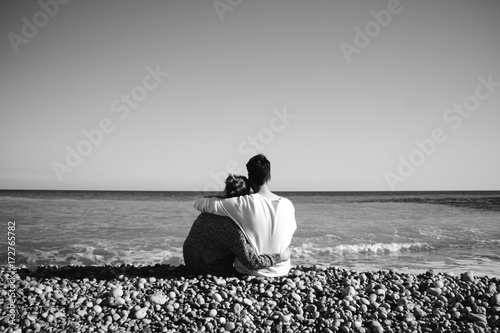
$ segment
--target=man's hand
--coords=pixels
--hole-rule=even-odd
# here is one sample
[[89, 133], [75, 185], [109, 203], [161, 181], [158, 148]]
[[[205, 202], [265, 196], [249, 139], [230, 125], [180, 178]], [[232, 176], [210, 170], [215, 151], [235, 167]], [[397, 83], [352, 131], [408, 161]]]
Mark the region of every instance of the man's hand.
[[282, 254], [281, 252], [281, 262], [286, 261], [290, 259], [291, 252], [290, 251], [288, 247]]

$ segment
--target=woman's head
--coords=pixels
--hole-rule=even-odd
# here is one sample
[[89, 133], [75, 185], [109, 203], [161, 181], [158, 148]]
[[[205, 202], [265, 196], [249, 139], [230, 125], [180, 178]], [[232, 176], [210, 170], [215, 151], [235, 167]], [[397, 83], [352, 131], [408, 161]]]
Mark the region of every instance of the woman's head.
[[250, 186], [247, 178], [243, 176], [239, 175], [234, 175], [230, 174], [226, 179], [225, 184], [225, 188], [223, 193], [223, 197], [228, 198], [240, 196], [244, 195], [248, 195], [250, 192]]

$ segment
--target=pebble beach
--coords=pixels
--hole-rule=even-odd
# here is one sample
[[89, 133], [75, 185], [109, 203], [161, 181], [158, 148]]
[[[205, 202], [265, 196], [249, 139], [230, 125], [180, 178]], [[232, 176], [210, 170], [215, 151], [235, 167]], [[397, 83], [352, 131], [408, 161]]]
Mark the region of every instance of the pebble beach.
[[182, 266], [160, 265], [148, 266], [123, 265], [119, 266], [40, 266], [35, 269], [20, 268], [13, 271], [1, 268], [2, 288], [0, 299], [0, 332], [227, 332], [492, 332], [500, 332], [500, 278], [476, 275], [471, 272], [455, 275], [429, 271], [417, 275], [392, 271], [360, 272], [332, 266], [295, 266], [287, 276], [272, 278], [245, 276], [221, 276], [191, 274]]

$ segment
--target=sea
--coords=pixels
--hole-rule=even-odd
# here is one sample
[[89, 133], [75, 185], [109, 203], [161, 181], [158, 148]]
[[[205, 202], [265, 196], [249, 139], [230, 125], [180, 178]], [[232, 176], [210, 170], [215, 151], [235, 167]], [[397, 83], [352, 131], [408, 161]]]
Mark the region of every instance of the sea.
[[[459, 275], [466, 272], [491, 277], [500, 277], [500, 191], [464, 191], [434, 192], [275, 192], [293, 201], [296, 212], [297, 229], [290, 247], [293, 265], [324, 265], [359, 271], [390, 270], [412, 274], [419, 274], [431, 270]], [[163, 192], [137, 191], [60, 191], [0, 190], [0, 223], [4, 236], [0, 237], [0, 265], [12, 264], [16, 267], [34, 268], [40, 265], [119, 265], [123, 264], [146, 265], [162, 264], [183, 265], [182, 244], [199, 212], [193, 206], [195, 199], [211, 193], [167, 191]]]

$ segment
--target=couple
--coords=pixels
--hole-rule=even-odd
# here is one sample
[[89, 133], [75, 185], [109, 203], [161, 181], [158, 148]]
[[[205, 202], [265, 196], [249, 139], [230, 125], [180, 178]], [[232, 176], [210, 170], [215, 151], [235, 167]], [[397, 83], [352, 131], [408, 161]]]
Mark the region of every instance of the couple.
[[[186, 267], [194, 272], [226, 275], [238, 272], [243, 274], [270, 277], [287, 275], [291, 267], [289, 247], [296, 228], [295, 211], [293, 204], [287, 199], [276, 195], [270, 191], [268, 184], [271, 178], [271, 164], [264, 155], [260, 154], [251, 158], [247, 164], [248, 180], [244, 177], [230, 175], [226, 180], [226, 187], [221, 197], [208, 197], [199, 199], [194, 203], [195, 208], [202, 212], [195, 221], [183, 245], [183, 255]], [[254, 193], [250, 195], [250, 187]]]

